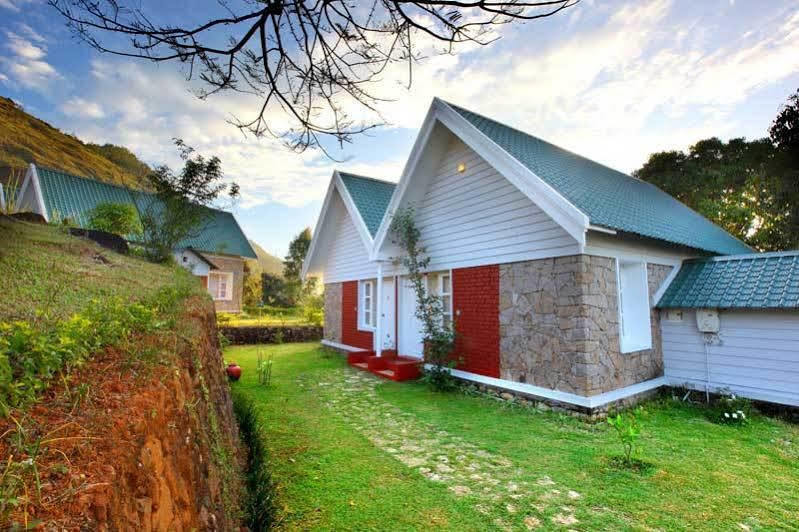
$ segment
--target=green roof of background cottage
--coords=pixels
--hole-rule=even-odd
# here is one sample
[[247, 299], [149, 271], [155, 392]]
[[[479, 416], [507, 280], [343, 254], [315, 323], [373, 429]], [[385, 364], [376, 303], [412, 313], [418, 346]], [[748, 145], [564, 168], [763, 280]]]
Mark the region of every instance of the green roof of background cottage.
[[[157, 201], [157, 197], [152, 194], [37, 166], [37, 171], [47, 214], [50, 219], [60, 219], [67, 218], [80, 227], [88, 229], [90, 212], [100, 203], [121, 203], [134, 205], [140, 213]], [[198, 235], [186, 239], [178, 245], [182, 248], [190, 248], [209, 253], [220, 253], [256, 259], [256, 255], [233, 215], [228, 212], [205, 207], [210, 213], [209, 220]]]
[[447, 104], [487, 137], [532, 172], [552, 187], [589, 218], [591, 224], [686, 246], [719, 254], [732, 254], [751, 253], [752, 249], [724, 230], [652, 184], [632, 177], [520, 131], [452, 104]]
[[657, 308], [712, 308], [799, 309], [799, 251], [780, 252], [718, 257], [686, 261], [657, 304]]
[[338, 172], [372, 237], [374, 237], [382, 221], [397, 184], [377, 179], [343, 172]]

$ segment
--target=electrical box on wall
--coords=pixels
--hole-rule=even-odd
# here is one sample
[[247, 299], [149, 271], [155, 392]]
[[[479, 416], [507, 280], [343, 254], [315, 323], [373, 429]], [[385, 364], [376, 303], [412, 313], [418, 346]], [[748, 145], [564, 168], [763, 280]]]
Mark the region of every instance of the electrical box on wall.
[[672, 322], [683, 322], [683, 310], [668, 310], [666, 313], [666, 320]]
[[718, 333], [720, 329], [720, 323], [718, 311], [714, 309], [700, 309], [696, 311], [697, 328], [700, 332], [707, 333]]

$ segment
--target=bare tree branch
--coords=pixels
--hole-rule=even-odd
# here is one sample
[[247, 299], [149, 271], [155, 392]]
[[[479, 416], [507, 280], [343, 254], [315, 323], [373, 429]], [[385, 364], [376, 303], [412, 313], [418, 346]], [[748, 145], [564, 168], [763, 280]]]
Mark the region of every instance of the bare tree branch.
[[[259, 136], [266, 134], [278, 137], [298, 153], [312, 146], [324, 149], [320, 139], [332, 136], [340, 145], [384, 122], [377, 107], [388, 98], [372, 90], [390, 65], [407, 63], [407, 87], [411, 87], [414, 65], [423, 58], [422, 50], [430, 50], [432, 42], [444, 44], [436, 53], [454, 53], [458, 44], [488, 45], [498, 38], [495, 27], [514, 22], [523, 22], [550, 17], [575, 4], [580, 0], [504, 1], [426, 1], [370, 0], [364, 3], [341, 0], [217, 0], [221, 16], [196, 25], [177, 26], [172, 23], [155, 21], [133, 0], [126, 6], [123, 0], [47, 0], [65, 18], [74, 35], [100, 52], [161, 62], [178, 62], [186, 66], [187, 79], [201, 82], [197, 94], [201, 99], [226, 90], [254, 95], [263, 100], [252, 120], [231, 119], [241, 130]], [[366, 108], [373, 121], [351, 119], [346, 110], [353, 108]]]

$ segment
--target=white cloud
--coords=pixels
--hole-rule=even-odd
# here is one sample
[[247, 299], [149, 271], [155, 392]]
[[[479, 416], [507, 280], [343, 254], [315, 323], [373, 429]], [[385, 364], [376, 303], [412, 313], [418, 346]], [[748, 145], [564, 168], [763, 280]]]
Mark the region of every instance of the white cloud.
[[46, 50], [43, 46], [35, 45], [29, 40], [12, 31], [5, 31], [7, 39], [5, 46], [12, 53], [0, 55], [0, 63], [4, 68], [6, 77], [27, 88], [44, 89], [48, 86], [50, 82], [61, 77], [54, 67], [44, 60], [46, 56]]
[[74, 97], [63, 104], [61, 108], [64, 113], [69, 116], [82, 117], [96, 119], [103, 118], [105, 114], [102, 108], [97, 102], [89, 101], [79, 97]]
[[[408, 66], [401, 63], [390, 65], [373, 91], [398, 98], [379, 106], [381, 113], [393, 128], [418, 129], [432, 97], [439, 96], [508, 123], [627, 172], [639, 167], [650, 152], [683, 146], [702, 137], [737, 133], [730, 116], [753, 92], [799, 70], [799, 15], [767, 14], [748, 25], [759, 29], [713, 42], [725, 20], [693, 21], [667, 0], [625, 4], [610, 14], [604, 7], [579, 4], [580, 14], [544, 22], [569, 31], [541, 41], [534, 48], [530, 43], [530, 25], [509, 28], [502, 42], [487, 48], [474, 48], [458, 56], [432, 55], [414, 70], [414, 84], [409, 92], [399, 88]], [[75, 116], [69, 127], [90, 140], [125, 145], [151, 163], [179, 164], [171, 139], [179, 136], [201, 153], [220, 156], [227, 175], [241, 184], [244, 208], [271, 201], [297, 207], [322, 198], [334, 166], [380, 177], [400, 175], [406, 153], [377, 153], [384, 158], [379, 164], [365, 164], [365, 157], [337, 165], [315, 149], [298, 156], [273, 139], [246, 137], [228, 122], [233, 117], [250, 118], [257, 110], [259, 99], [230, 92], [201, 101], [191, 94], [184, 78], [171, 69], [120, 60], [97, 60], [92, 63], [93, 87], [64, 105]], [[364, 109], [346, 103], [346, 109], [354, 119], [374, 119]], [[283, 115], [269, 114], [270, 123], [280, 128], [289, 125]]]
[[31, 3], [33, 0], [0, 0], [0, 8], [5, 8], [15, 12], [19, 12], [24, 4]]
[[[658, 0], [625, 5], [597, 27], [580, 28], [544, 48], [531, 48], [523, 31], [509, 38], [508, 52], [473, 54], [447, 70], [436, 71], [398, 105], [418, 121], [421, 111], [407, 112], [437, 95], [629, 172], [639, 166], [650, 152], [684, 145], [704, 136], [734, 134], [729, 117], [753, 92], [799, 71], [799, 14], [775, 13], [750, 25], [761, 29], [748, 35], [722, 41], [721, 46], [710, 44], [704, 33], [714, 36], [725, 22], [717, 19], [719, 27], [695, 28], [693, 35], [680, 34], [673, 19], [677, 10], [669, 0]], [[653, 119], [663, 122], [653, 127]], [[586, 11], [580, 21], [591, 13]]]

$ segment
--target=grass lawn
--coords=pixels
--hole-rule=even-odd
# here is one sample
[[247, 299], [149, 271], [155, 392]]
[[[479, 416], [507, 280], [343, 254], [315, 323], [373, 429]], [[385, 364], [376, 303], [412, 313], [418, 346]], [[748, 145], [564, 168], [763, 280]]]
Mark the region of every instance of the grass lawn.
[[239, 327], [252, 326], [286, 326], [309, 325], [301, 308], [297, 307], [282, 308], [276, 307], [264, 307], [248, 312], [243, 312], [239, 314], [225, 313], [221, 313], [217, 315], [219, 326], [235, 326]]
[[[507, 529], [690, 529], [745, 530], [792, 529], [799, 521], [799, 427], [756, 415], [746, 427], [719, 426], [707, 421], [700, 408], [665, 398], [645, 403], [641, 421], [643, 432], [639, 457], [655, 465], [646, 476], [610, 468], [607, 458], [621, 453], [616, 437], [606, 424], [587, 424], [565, 415], [516, 407], [487, 398], [433, 393], [421, 384], [380, 381], [367, 374], [347, 368], [342, 356], [320, 350], [316, 344], [286, 344], [278, 346], [245, 346], [228, 348], [225, 360], [239, 362], [245, 374], [237, 386], [259, 402], [283, 511], [283, 529], [378, 529], [407, 530], [428, 528], [466, 530]], [[259, 350], [274, 360], [271, 386], [258, 386], [255, 368]]]

